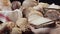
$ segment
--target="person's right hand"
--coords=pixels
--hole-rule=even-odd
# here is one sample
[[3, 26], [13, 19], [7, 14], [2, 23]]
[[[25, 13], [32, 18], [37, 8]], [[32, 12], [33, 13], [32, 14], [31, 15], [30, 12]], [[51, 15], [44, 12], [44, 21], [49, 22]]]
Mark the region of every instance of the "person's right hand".
[[29, 26], [32, 32], [34, 32], [36, 34], [45, 33], [43, 34], [48, 33], [49, 33], [51, 29], [52, 28], [43, 28], [35, 29], [34, 27], [30, 26]]

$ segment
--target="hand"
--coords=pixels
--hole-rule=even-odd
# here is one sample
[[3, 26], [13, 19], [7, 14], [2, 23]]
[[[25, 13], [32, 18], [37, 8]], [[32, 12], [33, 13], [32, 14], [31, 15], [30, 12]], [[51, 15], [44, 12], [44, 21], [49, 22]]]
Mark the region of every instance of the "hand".
[[29, 26], [33, 33], [34, 31], [35, 34], [44, 33], [49, 33], [51, 29], [52, 28], [43, 28], [35, 29], [34, 27], [30, 26]]

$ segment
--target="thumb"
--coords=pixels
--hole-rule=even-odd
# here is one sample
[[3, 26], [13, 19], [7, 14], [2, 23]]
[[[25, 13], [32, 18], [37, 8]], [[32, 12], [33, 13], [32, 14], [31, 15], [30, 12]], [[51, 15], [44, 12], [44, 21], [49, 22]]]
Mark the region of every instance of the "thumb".
[[33, 31], [35, 30], [35, 28], [31, 26], [28, 27]]

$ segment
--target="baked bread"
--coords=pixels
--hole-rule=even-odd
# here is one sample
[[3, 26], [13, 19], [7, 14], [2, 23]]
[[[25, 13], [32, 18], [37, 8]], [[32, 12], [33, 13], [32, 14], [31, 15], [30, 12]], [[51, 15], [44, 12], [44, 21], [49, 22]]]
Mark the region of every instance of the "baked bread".
[[20, 18], [16, 21], [16, 25], [24, 32], [28, 29], [28, 23], [26, 18]]
[[35, 6], [39, 3], [35, 0], [25, 0], [22, 5], [22, 6], [26, 8]]
[[22, 31], [19, 29], [21, 28], [15, 27], [13, 28], [12, 29], [12, 30], [10, 34], [22, 34]]
[[[24, 12], [26, 16], [28, 19], [28, 21], [30, 24], [38, 26], [39, 24], [41, 27], [41, 24], [44, 25], [42, 24], [47, 25], [52, 23], [54, 23], [49, 21], [53, 21], [51, 19], [45, 18], [43, 17], [42, 13], [41, 13], [37, 11], [32, 8], [27, 8], [29, 9], [25, 11], [27, 12]], [[50, 22], [51, 23], [46, 23], [49, 22]]]
[[20, 9], [16, 9], [16, 10], [9, 12], [7, 16], [10, 17], [8, 18], [12, 20], [10, 21], [16, 22], [18, 18], [22, 18], [22, 11]]
[[58, 10], [53, 10], [49, 9], [51, 10], [46, 10], [46, 13], [43, 15], [46, 17], [53, 20], [56, 20], [60, 18], [60, 16], [59, 18], [60, 14]]
[[11, 6], [12, 6], [10, 2], [10, 0], [0, 0], [0, 10], [5, 10], [3, 11], [9, 10], [7, 11], [11, 10]]
[[59, 5], [55, 5], [54, 3], [52, 4], [47, 8], [51, 8], [60, 9], [60, 6]]
[[13, 10], [18, 9], [21, 7], [21, 2], [17, 1], [13, 1], [12, 4], [12, 8]]

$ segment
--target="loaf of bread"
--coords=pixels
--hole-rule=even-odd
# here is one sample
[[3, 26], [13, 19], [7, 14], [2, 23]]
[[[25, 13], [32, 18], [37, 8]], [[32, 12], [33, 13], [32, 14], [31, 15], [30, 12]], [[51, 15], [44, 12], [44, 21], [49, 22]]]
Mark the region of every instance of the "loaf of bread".
[[51, 8], [60, 9], [60, 6], [59, 5], [55, 5], [54, 3], [52, 4], [47, 8]]
[[20, 18], [16, 21], [16, 25], [23, 31], [27, 31], [26, 30], [28, 27], [28, 22], [26, 18]]
[[44, 16], [50, 19], [55, 20], [60, 19], [59, 15], [60, 17], [60, 14], [58, 10], [53, 10], [49, 9], [51, 10], [46, 10], [46, 14], [45, 12]]
[[22, 18], [23, 14], [22, 16], [22, 11], [18, 9], [15, 10], [10, 12], [9, 12], [7, 16], [10, 18], [8, 19], [10, 19], [14, 22], [16, 22], [18, 18]]
[[3, 11], [9, 10], [7, 11], [11, 10], [11, 5], [12, 7], [10, 0], [0, 0], [0, 10], [5, 10]]
[[19, 28], [15, 27], [13, 29], [12, 27], [12, 32], [9, 34], [22, 34], [22, 32]]
[[21, 7], [21, 3], [18, 1], [13, 1], [12, 4], [12, 8], [13, 10], [18, 9]]
[[29, 23], [37, 26], [42, 24], [43, 26], [43, 24], [46, 25], [53, 23], [54, 22], [46, 23], [53, 20], [46, 18], [44, 18], [42, 13], [37, 11], [32, 8], [29, 8], [24, 12], [26, 16], [28, 19], [28, 21]]
[[35, 6], [39, 3], [35, 0], [25, 0], [22, 5], [22, 6], [26, 8]]
[[40, 2], [37, 6], [34, 6], [34, 9], [39, 10], [42, 8], [48, 8], [49, 6], [49, 4], [48, 3], [44, 3]]

